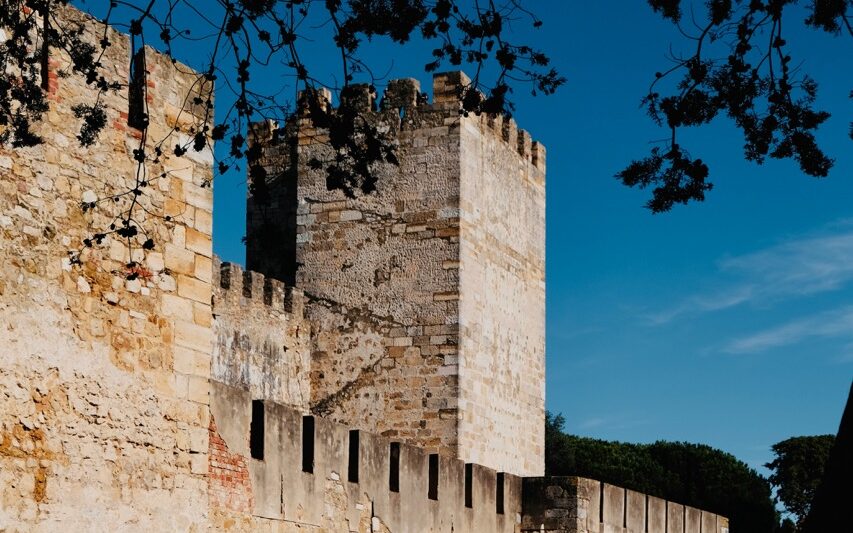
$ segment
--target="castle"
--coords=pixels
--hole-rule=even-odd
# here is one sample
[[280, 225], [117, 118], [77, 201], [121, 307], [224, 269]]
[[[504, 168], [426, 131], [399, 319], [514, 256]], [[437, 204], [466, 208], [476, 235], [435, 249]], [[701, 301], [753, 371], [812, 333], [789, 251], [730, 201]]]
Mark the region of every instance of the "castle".
[[[308, 162], [326, 149], [322, 131], [307, 118], [297, 119], [284, 142], [274, 139], [275, 124], [257, 124], [252, 130], [253, 162], [266, 170], [269, 201], [248, 197], [247, 270], [218, 260], [212, 253], [212, 153], [209, 149], [152, 161], [138, 219], [156, 243], [151, 251], [110, 235], [72, 259], [68, 253], [115, 218], [137, 167], [131, 156], [141, 134], [127, 123], [133, 95], [115, 91], [102, 95], [109, 123], [96, 145], [84, 148], [75, 139], [72, 108], [91, 93], [79, 75], [61, 76], [68, 59], [57, 55], [50, 63], [50, 109], [37, 127], [44, 144], [0, 153], [0, 531], [83, 531], [578, 532], [725, 533], [728, 521], [717, 515], [584, 478], [544, 478], [544, 269], [545, 149], [509, 119], [459, 115], [458, 89], [468, 81], [461, 72], [435, 75], [431, 103], [423, 102], [417, 80], [393, 80], [379, 100], [367, 90], [360, 96], [364, 112], [385, 125], [397, 140], [399, 164], [381, 168], [376, 193], [351, 197], [325, 186], [324, 175]], [[185, 106], [187, 93], [202, 91], [195, 75], [152, 50], [144, 49], [150, 139], [172, 136], [184, 144], [204, 118]], [[94, 42], [106, 30], [109, 41], [102, 68], [121, 79], [129, 79], [130, 39], [68, 7], [60, 15], [79, 22]], [[117, 198], [83, 211], [92, 198]]]

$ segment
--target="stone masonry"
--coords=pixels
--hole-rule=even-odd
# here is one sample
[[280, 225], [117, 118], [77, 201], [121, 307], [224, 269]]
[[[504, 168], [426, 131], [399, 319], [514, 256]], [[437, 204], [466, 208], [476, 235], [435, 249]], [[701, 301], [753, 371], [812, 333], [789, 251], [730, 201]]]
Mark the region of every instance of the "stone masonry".
[[[384, 126], [397, 140], [399, 165], [378, 166], [377, 192], [352, 198], [326, 187], [324, 170], [310, 169], [309, 160], [326, 155], [325, 133], [306, 119], [285, 128], [289, 133], [283, 141], [273, 142], [274, 125], [258, 126], [253, 142], [259, 144], [272, 201], [265, 205], [249, 197], [247, 265], [295, 282], [306, 293], [306, 316], [312, 324], [311, 410], [319, 415], [500, 470], [522, 475], [543, 474], [544, 366], [544, 148], [508, 119], [459, 115], [458, 91], [470, 81], [459, 72], [434, 77], [432, 104], [424, 103], [417, 80], [391, 80], [378, 106], [368, 88], [362, 87], [363, 112]], [[282, 248], [271, 251], [257, 243], [274, 231]]]
[[[109, 124], [95, 145], [84, 147], [74, 138], [79, 127], [72, 106], [90, 102], [93, 93], [60, 53], [50, 59], [49, 110], [35, 129], [45, 142], [29, 149], [0, 148], [0, 532], [253, 531], [288, 533], [517, 533], [521, 532], [728, 533], [725, 518], [590, 480], [540, 477], [543, 468], [544, 388], [544, 149], [508, 120], [458, 115], [457, 89], [467, 82], [462, 73], [436, 75], [430, 104], [414, 80], [391, 81], [376, 112], [369, 92], [364, 92], [365, 109], [399, 140], [400, 165], [381, 168], [378, 192], [349, 200], [326, 188], [320, 173], [306, 168], [305, 158], [322, 150], [322, 133], [304, 119], [288, 126], [289, 141], [273, 144], [270, 124], [256, 126], [253, 140], [270, 178], [271, 203], [261, 206], [249, 198], [249, 269], [221, 262], [212, 254], [212, 151], [208, 149], [148, 161], [136, 220], [147, 234], [127, 240], [110, 234], [86, 247], [83, 241], [104, 230], [129, 203], [139, 169], [132, 155], [141, 146], [152, 154], [156, 138], [187, 145], [206, 120], [186, 95], [212, 99], [211, 90], [195, 73], [145, 48], [148, 137], [129, 125], [128, 91], [101, 94]], [[56, 15], [79, 24], [93, 44], [105, 36], [112, 42], [100, 64], [106, 79], [127, 83], [131, 53], [129, 38], [69, 7]], [[279, 249], [259, 249], [258, 231], [275, 235]], [[141, 246], [148, 236], [155, 248]]]
[[[149, 166], [150, 184], [141, 197], [140, 221], [159, 245], [145, 254], [137, 241], [126, 243], [112, 235], [81, 254], [79, 264], [72, 264], [68, 251], [83, 248], [83, 239], [109, 225], [118, 209], [127, 208], [126, 196], [84, 212], [80, 205], [132, 189], [136, 170], [131, 151], [139, 147], [141, 133], [127, 126], [128, 98], [124, 91], [102, 94], [109, 125], [97, 144], [85, 149], [74, 137], [79, 126], [71, 109], [77, 103], [89, 103], [93, 94], [79, 75], [70, 75], [69, 59], [56, 53], [51, 62], [50, 109], [35, 131], [46, 140], [37, 147], [0, 151], [0, 464], [0, 531], [201, 530], [206, 527], [210, 364], [211, 356], [212, 190], [201, 185], [211, 180], [213, 159], [210, 150]], [[179, 74], [169, 60], [147, 49], [148, 90], [151, 138], [161, 138], [171, 131], [178, 138], [201, 119], [181, 109], [184, 97], [192, 90], [197, 76]], [[105, 35], [112, 43], [103, 59], [105, 77], [125, 83], [128, 78], [129, 37], [97, 24], [73, 9], [63, 9], [59, 15], [82, 24], [93, 43]], [[130, 258], [138, 262], [135, 279], [128, 279]]]

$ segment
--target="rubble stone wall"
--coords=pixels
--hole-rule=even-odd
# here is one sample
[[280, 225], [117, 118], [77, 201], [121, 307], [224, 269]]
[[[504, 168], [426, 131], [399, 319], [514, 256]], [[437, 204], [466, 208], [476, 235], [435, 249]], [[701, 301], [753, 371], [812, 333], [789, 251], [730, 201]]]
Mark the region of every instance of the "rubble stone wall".
[[[265, 205], [249, 197], [247, 262], [250, 268], [264, 269], [265, 274], [293, 278], [306, 297], [305, 317], [312, 325], [311, 407], [315, 414], [454, 456], [457, 452], [457, 376], [458, 286], [459, 108], [419, 105], [420, 89], [415, 80], [397, 80], [390, 83], [378, 112], [371, 112], [373, 96], [365, 91], [364, 110], [399, 140], [398, 166], [388, 164], [378, 169], [377, 191], [348, 198], [341, 190], [328, 190], [324, 169], [311, 169], [311, 158], [324, 159], [328, 154], [324, 131], [315, 129], [309, 119], [304, 119], [280, 142], [270, 142], [271, 127], [259, 128], [253, 141], [262, 145], [261, 155], [256, 162], [266, 167], [272, 201]], [[295, 252], [289, 256], [286, 243], [263, 258], [255, 256], [264, 252], [251, 246], [270, 218], [276, 227], [294, 230]], [[269, 263], [269, 258], [291, 258], [295, 263]]]
[[310, 398], [310, 326], [303, 316], [304, 298], [301, 291], [255, 272], [245, 271], [237, 265], [220, 262], [214, 257], [213, 272], [213, 333], [215, 339], [211, 364], [211, 380], [247, 390], [255, 399], [268, 400], [308, 410]]
[[[136, 221], [156, 243], [152, 250], [142, 250], [143, 238], [126, 241], [111, 233], [88, 249], [83, 242], [99, 232], [107, 233], [119, 210], [128, 208], [138, 169], [131, 152], [140, 147], [141, 132], [128, 127], [127, 89], [102, 94], [108, 124], [96, 144], [84, 148], [75, 137], [81, 124], [71, 107], [94, 102], [97, 92], [71, 70], [69, 58], [55, 50], [50, 61], [49, 110], [33, 130], [45, 140], [33, 148], [0, 149], [0, 529], [7, 531], [200, 531], [207, 525], [208, 385], [211, 351], [211, 188], [212, 153], [209, 149], [147, 165], [146, 183], [137, 199]], [[151, 153], [154, 141], [170, 134], [175, 143], [190, 139], [188, 129], [204, 120], [181, 108], [187, 93], [200, 89], [195, 75], [178, 73], [169, 60], [146, 48], [150, 131], [145, 150]], [[57, 15], [80, 23], [92, 44], [105, 37], [112, 43], [101, 60], [104, 77], [127, 85], [131, 52], [129, 38], [70, 8]]]
[[[353, 197], [326, 185], [326, 171], [310, 163], [329, 157], [326, 133], [306, 117], [279, 130], [273, 123], [256, 127], [253, 141], [260, 154], [254, 162], [265, 169], [264, 202], [250, 194], [248, 206], [248, 266], [293, 281], [306, 295], [306, 317], [312, 325], [311, 410], [337, 421], [516, 474], [543, 474], [544, 366], [544, 149], [512, 122], [460, 114], [458, 95], [471, 81], [457, 71], [433, 77], [433, 103], [426, 103], [416, 80], [392, 80], [378, 105], [369, 89], [363, 87], [363, 112], [397, 142], [398, 165], [376, 165], [377, 190], [367, 195], [356, 190]], [[274, 230], [281, 249], [271, 251], [260, 243]]]

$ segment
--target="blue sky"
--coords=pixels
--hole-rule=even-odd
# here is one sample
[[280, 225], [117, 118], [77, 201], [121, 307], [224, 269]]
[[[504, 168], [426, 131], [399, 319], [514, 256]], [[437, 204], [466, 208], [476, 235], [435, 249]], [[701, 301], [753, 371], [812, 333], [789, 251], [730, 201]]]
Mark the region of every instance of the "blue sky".
[[[527, 3], [545, 22], [536, 32], [528, 24], [516, 24], [517, 40], [545, 49], [569, 83], [554, 96], [532, 98], [523, 86], [516, 92], [517, 122], [547, 146], [547, 407], [565, 415], [570, 433], [639, 443], [663, 439], [706, 443], [728, 451], [757, 468], [770, 459], [770, 445], [789, 436], [836, 432], [853, 373], [853, 143], [846, 137], [853, 106], [847, 95], [853, 87], [850, 41], [798, 28], [787, 36], [806, 69], [822, 84], [818, 103], [835, 113], [819, 132], [819, 139], [837, 162], [829, 179], [819, 180], [802, 175], [795, 163], [770, 161], [762, 167], [743, 161], [740, 134], [724, 120], [683, 136], [682, 144], [709, 164], [715, 186], [705, 203], [676, 208], [670, 214], [654, 215], [642, 207], [648, 194], [623, 187], [612, 176], [633, 158], [644, 156], [651, 141], [664, 136], [637, 106], [655, 72], [668, 66], [665, 56], [670, 43], [683, 44], [673, 27], [652, 13], [645, 2], [601, 2], [542, 0]], [[214, 249], [224, 260], [243, 262], [245, 180], [235, 173], [215, 183]], [[366, 48], [365, 60], [389, 77], [418, 77], [429, 87], [423, 65], [430, 60], [428, 47], [416, 41], [401, 50], [381, 40]], [[334, 52], [320, 38], [303, 51], [309, 64], [322, 69]], [[203, 58], [202, 49], [177, 47], [178, 58], [193, 65]], [[274, 88], [291, 82], [271, 75], [263, 81]], [[96, 14], [103, 2], [89, 0], [88, 4]]]

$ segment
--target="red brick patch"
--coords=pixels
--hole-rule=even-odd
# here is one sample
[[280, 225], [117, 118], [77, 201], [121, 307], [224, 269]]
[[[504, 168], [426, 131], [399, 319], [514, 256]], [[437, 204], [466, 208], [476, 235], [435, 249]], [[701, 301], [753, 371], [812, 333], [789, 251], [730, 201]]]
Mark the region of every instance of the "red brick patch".
[[208, 490], [211, 506], [223, 508], [240, 513], [252, 513], [254, 506], [254, 501], [248, 467], [246, 458], [238, 454], [231, 453], [225, 442], [217, 432], [215, 421], [212, 416], [209, 428], [209, 451]]

